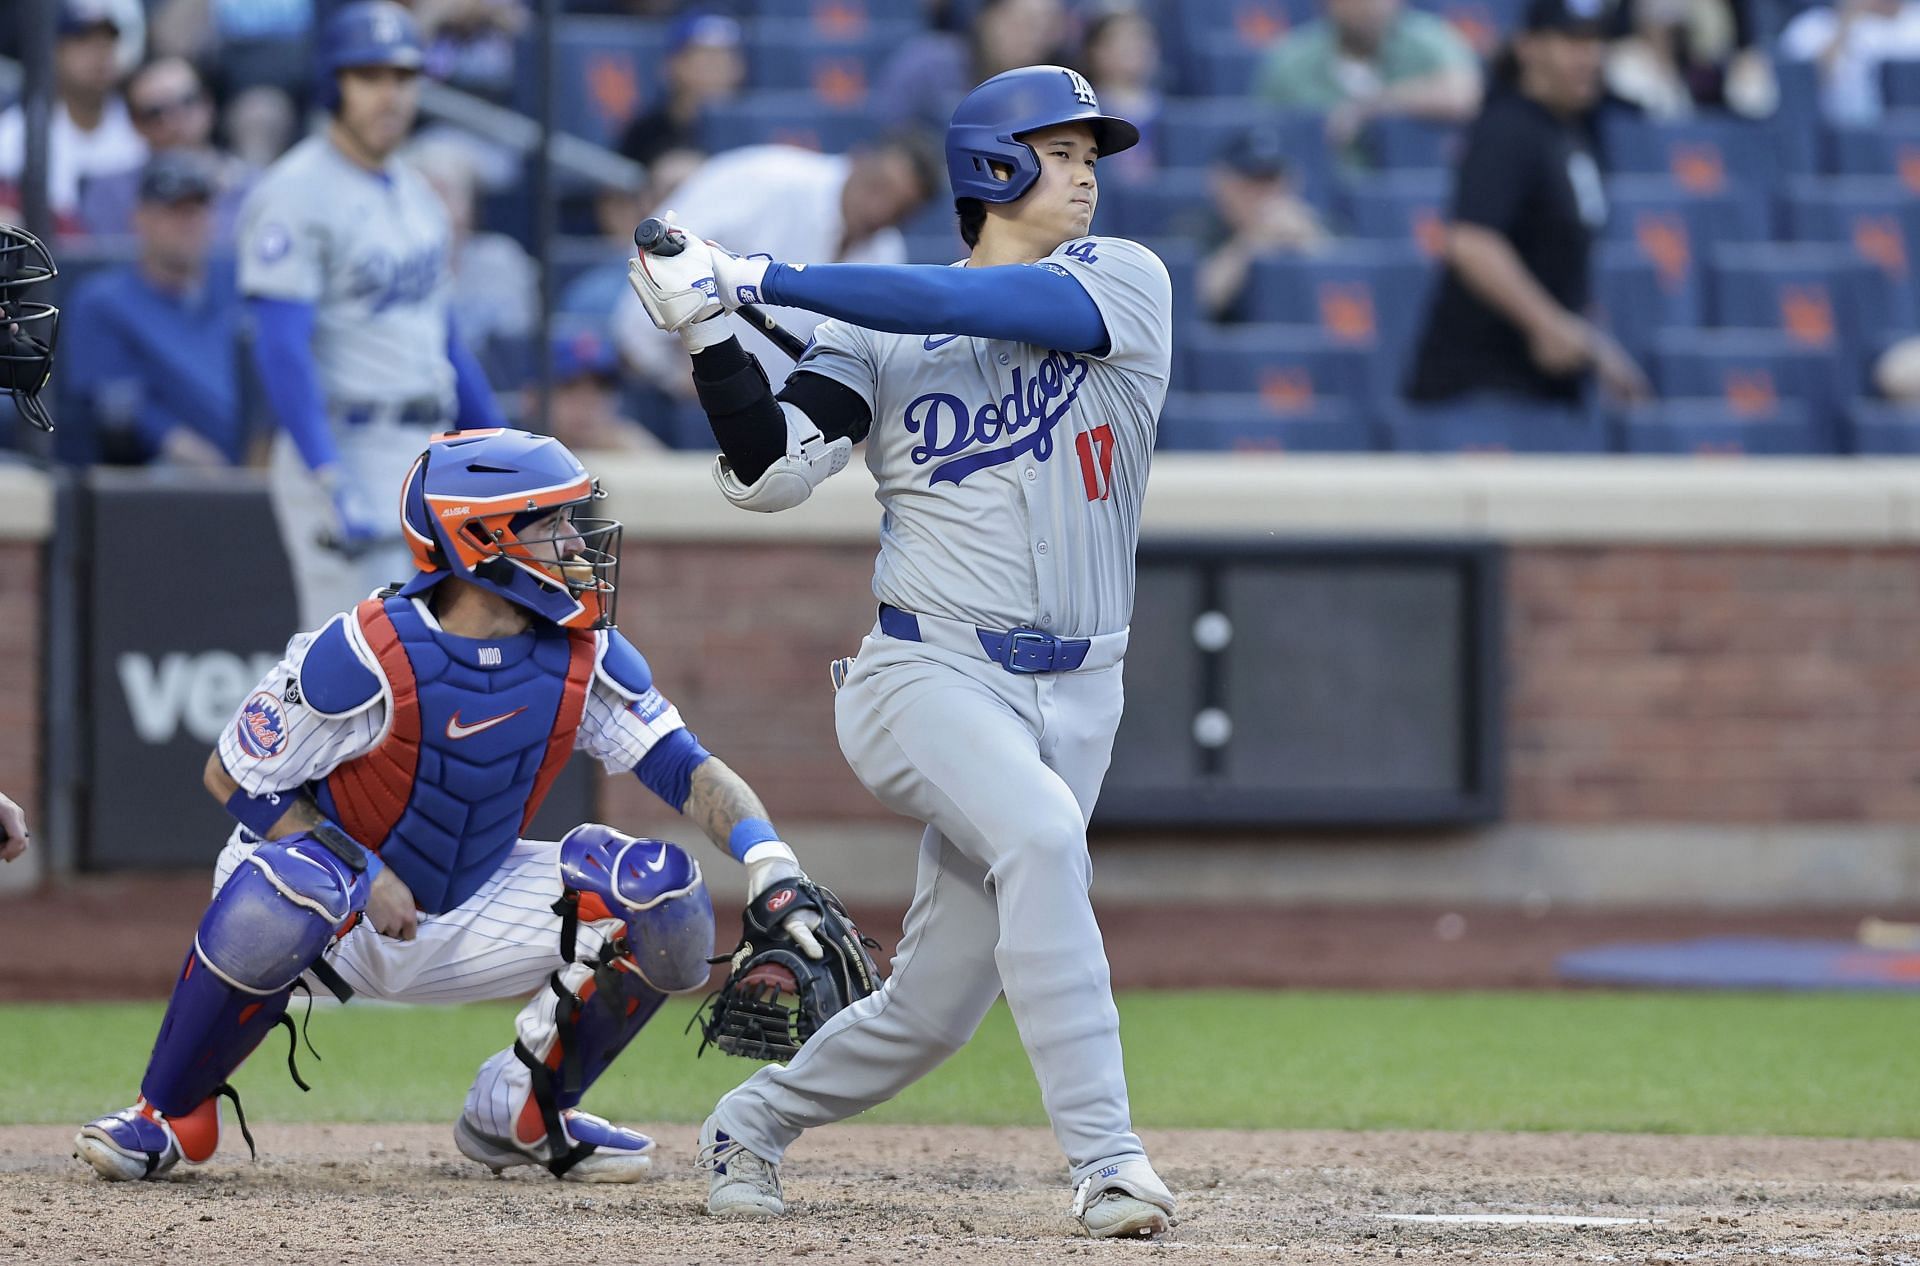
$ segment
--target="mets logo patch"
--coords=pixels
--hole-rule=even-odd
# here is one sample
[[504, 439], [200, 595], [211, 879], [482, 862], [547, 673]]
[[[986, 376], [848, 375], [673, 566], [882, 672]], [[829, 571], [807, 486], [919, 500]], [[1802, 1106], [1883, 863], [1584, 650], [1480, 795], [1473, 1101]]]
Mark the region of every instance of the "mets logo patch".
[[244, 754], [255, 760], [273, 759], [284, 752], [287, 743], [286, 722], [280, 701], [271, 694], [263, 691], [253, 693], [242, 708], [236, 726], [236, 738]]

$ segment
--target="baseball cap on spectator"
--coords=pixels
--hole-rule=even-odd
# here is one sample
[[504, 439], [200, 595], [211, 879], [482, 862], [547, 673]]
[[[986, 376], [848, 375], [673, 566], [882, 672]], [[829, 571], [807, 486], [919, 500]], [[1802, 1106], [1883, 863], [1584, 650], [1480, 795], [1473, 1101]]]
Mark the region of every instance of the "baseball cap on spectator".
[[139, 182], [139, 197], [142, 202], [176, 204], [190, 200], [211, 201], [216, 189], [213, 174], [207, 163], [191, 152], [171, 150], [161, 152], [150, 159], [141, 171]]
[[59, 37], [70, 37], [89, 33], [101, 27], [110, 28], [117, 36], [120, 32], [120, 21], [110, 0], [63, 0], [59, 10], [57, 33]]
[[1267, 125], [1256, 125], [1232, 136], [1222, 148], [1217, 156], [1219, 162], [1241, 175], [1253, 179], [1269, 180], [1286, 176], [1288, 168], [1284, 142], [1278, 129]]
[[690, 47], [739, 47], [743, 41], [742, 29], [735, 19], [703, 10], [692, 10], [682, 15], [669, 27], [666, 40], [666, 53], [670, 56]]
[[570, 330], [557, 331], [552, 340], [551, 349], [554, 381], [565, 384], [589, 376], [609, 380], [617, 379], [618, 373], [618, 357], [611, 340], [597, 329], [576, 327]]
[[1615, 34], [1615, 16], [1609, 0], [1529, 0], [1522, 19], [1522, 29], [1528, 32], [1555, 32], [1572, 35], [1605, 38]]

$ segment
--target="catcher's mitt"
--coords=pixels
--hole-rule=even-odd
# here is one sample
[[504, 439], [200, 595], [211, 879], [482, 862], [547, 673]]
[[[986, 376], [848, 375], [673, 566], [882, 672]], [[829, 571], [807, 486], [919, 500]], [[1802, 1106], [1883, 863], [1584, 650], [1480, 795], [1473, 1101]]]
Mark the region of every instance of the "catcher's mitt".
[[[756, 898], [745, 910], [743, 939], [734, 953], [711, 961], [731, 963], [730, 973], [720, 989], [709, 995], [694, 1017], [702, 1031], [701, 1054], [710, 1044], [725, 1053], [765, 1061], [786, 1062], [835, 1012], [875, 991], [881, 981], [870, 951], [880, 949], [879, 943], [861, 934], [832, 892], [801, 877], [778, 883]], [[821, 921], [813, 933], [823, 951], [823, 959], [810, 959], [798, 948], [783, 926], [796, 912], [817, 911]]]

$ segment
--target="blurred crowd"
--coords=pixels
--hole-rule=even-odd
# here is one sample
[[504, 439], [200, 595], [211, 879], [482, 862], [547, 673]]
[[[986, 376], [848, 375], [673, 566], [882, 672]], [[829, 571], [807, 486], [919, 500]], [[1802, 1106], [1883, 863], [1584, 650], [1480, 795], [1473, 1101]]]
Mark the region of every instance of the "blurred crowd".
[[[1530, 447], [1512, 431], [1453, 428], [1450, 413], [1512, 405], [1566, 419], [1566, 447], [1634, 447], [1603, 413], [1706, 427], [1649, 443], [1704, 447], [1728, 425], [1788, 420], [1788, 448], [1866, 451], [1849, 409], [1920, 401], [1920, 320], [1907, 267], [1920, 242], [1920, 0], [1625, 0], [1163, 0], [1138, 4], [1059, 0], [567, 0], [553, 79], [559, 125], [630, 160], [631, 179], [561, 177], [560, 237], [536, 243], [526, 154], [428, 113], [408, 153], [444, 201], [455, 230], [456, 311], [512, 417], [528, 417], [541, 345], [553, 370], [552, 427], [582, 448], [709, 445], [677, 342], [651, 329], [623, 281], [635, 222], [670, 207], [701, 233], [782, 259], [948, 262], [961, 257], [939, 143], [950, 110], [967, 88], [1004, 68], [1053, 61], [1082, 70], [1108, 110], [1137, 121], [1144, 143], [1101, 167], [1103, 231], [1147, 239], [1170, 261], [1182, 344], [1165, 442], [1200, 447]], [[247, 334], [229, 260], [235, 213], [252, 182], [310, 126], [314, 31], [332, 0], [59, 0], [47, 171], [66, 314], [55, 381], [58, 457], [76, 463], [220, 465], [258, 460], [262, 412], [238, 350]], [[431, 78], [496, 106], [534, 114], [533, 7], [525, 0], [415, 0]], [[1734, 392], [1729, 348], [1684, 348], [1751, 325], [1783, 340], [1775, 365], [1812, 350], [1832, 362], [1820, 374], [1781, 369], [1762, 396]], [[0, 219], [16, 221], [25, 136], [16, 78], [0, 83]], [[1799, 287], [1771, 317], [1747, 302], [1749, 274]], [[1826, 327], [1803, 311], [1808, 279], [1829, 283]], [[552, 274], [554, 321], [541, 325], [541, 257]], [[0, 58], [22, 56], [16, 22], [0, 30]], [[1802, 189], [1809, 180], [1856, 193], [1854, 204]], [[776, 378], [787, 362], [763, 342], [754, 346]]]

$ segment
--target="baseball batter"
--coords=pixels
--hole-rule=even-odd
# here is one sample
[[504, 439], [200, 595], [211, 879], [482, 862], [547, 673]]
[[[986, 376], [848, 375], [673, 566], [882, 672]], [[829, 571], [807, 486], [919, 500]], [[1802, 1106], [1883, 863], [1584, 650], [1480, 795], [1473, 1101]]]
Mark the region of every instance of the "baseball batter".
[[301, 626], [310, 628], [410, 570], [405, 544], [386, 527], [408, 466], [436, 430], [505, 424], [481, 368], [457, 336], [449, 308], [451, 231], [443, 206], [423, 177], [393, 157], [414, 125], [423, 45], [411, 14], [389, 0], [363, 0], [340, 9], [320, 33], [319, 99], [331, 116], [324, 132], [299, 143], [265, 173], [242, 207], [238, 246], [240, 287], [247, 298], [258, 374], [281, 429], [273, 449], [270, 478], [273, 505], [299, 594]]
[[[520, 838], [571, 751], [586, 750], [612, 772], [629, 770], [745, 864], [754, 895], [801, 872], [749, 786], [703, 748], [653, 682], [646, 659], [612, 626], [620, 524], [575, 517], [601, 496], [597, 484], [558, 440], [507, 429], [438, 435], [405, 477], [401, 523], [415, 559], [411, 578], [291, 641], [284, 658], [244, 702], [206, 766], [205, 784], [240, 822], [219, 858], [214, 898], [198, 926], [132, 1107], [90, 1122], [75, 1139], [76, 1154], [107, 1180], [146, 1179], [214, 1155], [227, 1079], [285, 1015], [296, 986], [421, 1003], [525, 997], [512, 1042], [482, 1064], [453, 1130], [460, 1152], [492, 1170], [538, 1163], [568, 1181], [628, 1182], [651, 1164], [652, 1140], [579, 1109], [581, 1097], [672, 992], [704, 987], [715, 930], [700, 866], [677, 846], [585, 823], [554, 843]], [[801, 951], [819, 957], [812, 913], [785, 922]]]
[[[759, 1216], [784, 1213], [777, 1165], [800, 1132], [887, 1101], [966, 1043], [998, 995], [1005, 992], [1076, 1188], [1072, 1211], [1092, 1236], [1154, 1236], [1169, 1226], [1174, 1203], [1133, 1133], [1108, 968], [1090, 900], [1086, 831], [1122, 711], [1122, 664], [1134, 594], [1137, 527], [1171, 355], [1171, 289], [1165, 265], [1137, 242], [1091, 235], [1098, 159], [1136, 143], [1136, 128], [1101, 111], [1090, 85], [1073, 70], [1039, 65], [1004, 73], [977, 87], [958, 107], [946, 140], [949, 172], [970, 257], [962, 267], [784, 264], [692, 243], [678, 256], [641, 255], [630, 267], [636, 291], [660, 327], [678, 330], [692, 351], [695, 383], [723, 450], [716, 472], [722, 494], [747, 510], [776, 511], [801, 503], [863, 437], [883, 510], [875, 584], [879, 620], [850, 665], [837, 666], [836, 725], [850, 767], [886, 806], [924, 823], [916, 894], [886, 987], [834, 1016], [787, 1066], [767, 1066], [721, 1101], [700, 1135], [713, 1214]], [[829, 315], [777, 397], [715, 313], [760, 299]]]

